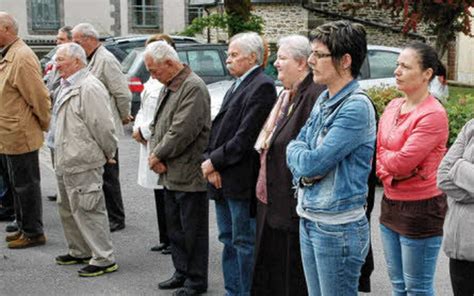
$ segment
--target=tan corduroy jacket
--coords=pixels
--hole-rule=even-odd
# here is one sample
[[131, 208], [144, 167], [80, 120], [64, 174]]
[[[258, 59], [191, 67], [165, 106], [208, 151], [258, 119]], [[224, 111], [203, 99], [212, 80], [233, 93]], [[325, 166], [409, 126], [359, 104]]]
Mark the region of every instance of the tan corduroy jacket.
[[11, 46], [6, 54], [0, 61], [0, 153], [5, 154], [14, 155], [27, 153], [38, 149], [42, 146], [43, 140], [43, 132], [48, 129], [50, 118], [50, 100], [47, 89], [44, 84], [42, 79], [39, 61], [34, 53], [21, 39], [17, 39]]

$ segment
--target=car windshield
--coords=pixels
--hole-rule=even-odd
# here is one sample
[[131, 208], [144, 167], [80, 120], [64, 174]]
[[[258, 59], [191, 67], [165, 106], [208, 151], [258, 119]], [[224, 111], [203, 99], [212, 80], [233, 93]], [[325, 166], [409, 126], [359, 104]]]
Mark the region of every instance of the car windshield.
[[138, 64], [140, 64], [141, 60], [141, 58], [137, 60], [137, 56], [139, 56], [143, 54], [144, 50], [144, 48], [136, 48], [130, 52], [122, 62], [121, 64], [122, 68], [122, 72], [126, 74], [127, 73], [128, 73], [131, 68], [136, 64], [135, 61], [139, 60]]

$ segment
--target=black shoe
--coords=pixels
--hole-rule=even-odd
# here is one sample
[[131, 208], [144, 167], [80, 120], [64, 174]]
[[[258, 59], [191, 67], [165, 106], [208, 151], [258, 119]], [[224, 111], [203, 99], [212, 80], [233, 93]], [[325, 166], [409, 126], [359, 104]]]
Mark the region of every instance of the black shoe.
[[164, 290], [174, 289], [183, 287], [185, 280], [185, 278], [183, 277], [178, 277], [175, 275], [174, 274], [171, 278], [158, 284], [158, 288]]
[[172, 296], [183, 296], [198, 295], [202, 294], [206, 292], [206, 289], [203, 289], [199, 290], [186, 287], [182, 287], [173, 292]]
[[84, 258], [80, 258], [74, 257], [68, 254], [64, 255], [57, 256], [55, 259], [55, 262], [60, 265], [64, 265], [81, 264], [87, 264], [91, 258], [91, 257]]
[[115, 271], [118, 270], [118, 265], [115, 263], [112, 264], [104, 267], [92, 265], [88, 265], [78, 271], [80, 277], [94, 277], [102, 275], [106, 273], [110, 273]]
[[19, 230], [18, 225], [16, 220], [13, 220], [13, 221], [7, 224], [5, 228], [5, 231], [10, 233], [13, 232], [17, 232]]
[[167, 255], [171, 254], [171, 248], [169, 245], [161, 251], [162, 254]]
[[113, 232], [121, 230], [125, 228], [125, 224], [121, 223], [114, 222], [110, 222], [110, 232]]
[[161, 243], [158, 245], [154, 246], [149, 250], [157, 252], [162, 251], [170, 246], [168, 245], [170, 244]]
[[47, 198], [49, 201], [57, 201], [57, 195], [56, 194], [54, 195], [48, 195]]

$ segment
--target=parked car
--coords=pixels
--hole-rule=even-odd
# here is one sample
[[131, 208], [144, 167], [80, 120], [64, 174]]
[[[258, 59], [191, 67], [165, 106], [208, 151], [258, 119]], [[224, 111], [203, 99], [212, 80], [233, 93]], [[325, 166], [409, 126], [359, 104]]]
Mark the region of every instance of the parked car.
[[[116, 57], [119, 62], [122, 62], [127, 55], [135, 48], [139, 47], [143, 47], [146, 41], [151, 35], [139, 35], [135, 36], [109, 37], [100, 39], [105, 47], [107, 49]], [[56, 52], [57, 47], [55, 47], [47, 54], [43, 57], [40, 61], [44, 74], [46, 74], [51, 69], [47, 69], [46, 65], [50, 62]], [[180, 36], [171, 36], [176, 44], [194, 44], [199, 43], [195, 38]]]
[[[225, 67], [225, 56], [226, 46], [208, 44], [208, 45], [188, 46], [178, 46], [177, 50], [181, 60], [186, 63], [199, 75], [203, 78], [207, 85], [211, 98], [211, 113], [212, 119], [216, 115], [220, 108], [223, 97], [232, 84], [232, 78], [228, 73]], [[397, 59], [401, 50], [400, 48], [370, 45], [369, 44], [367, 56], [361, 68], [359, 79], [359, 83], [363, 89], [368, 89], [375, 86], [395, 86], [394, 72], [397, 64]], [[133, 94], [132, 105], [132, 114], [137, 114], [140, 104], [140, 94], [143, 89], [143, 83], [150, 78], [143, 61], [143, 48], [137, 48], [122, 62], [123, 72], [127, 74], [129, 81], [129, 87]], [[213, 72], [214, 76], [206, 76], [200, 69], [203, 58], [190, 60], [184, 52], [188, 50], [195, 50], [199, 48], [206, 48], [205, 46], [213, 47], [218, 46], [220, 54], [222, 66], [216, 66], [216, 69], [223, 69], [218, 71]], [[273, 64], [277, 56], [273, 55], [269, 59], [265, 72], [271, 76], [275, 81], [278, 94], [283, 88], [281, 82], [277, 80], [277, 74], [274, 70]], [[191, 56], [198, 56], [194, 52]], [[218, 64], [218, 58], [214, 61]]]
[[[203, 79], [206, 84], [232, 79], [225, 65], [227, 45], [219, 44], [181, 44], [177, 43], [176, 47], [180, 60], [190, 66], [193, 71]], [[149, 73], [146, 68], [144, 63], [143, 56], [144, 48], [134, 48], [122, 63], [122, 70], [127, 76], [129, 83], [129, 87], [132, 94], [132, 116], [135, 116], [140, 106], [140, 94], [143, 89], [143, 85], [149, 78]]]
[[394, 72], [397, 66], [397, 60], [399, 55], [402, 50], [401, 48], [381, 46], [372, 45], [368, 45], [367, 57], [362, 65], [359, 77], [358, 77], [361, 88], [366, 89], [377, 86], [395, 86], [395, 81]]

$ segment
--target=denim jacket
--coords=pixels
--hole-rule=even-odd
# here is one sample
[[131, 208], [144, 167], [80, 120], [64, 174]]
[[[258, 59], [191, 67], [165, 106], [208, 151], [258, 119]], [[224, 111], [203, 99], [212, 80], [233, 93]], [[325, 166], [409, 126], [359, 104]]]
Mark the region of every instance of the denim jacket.
[[363, 207], [366, 202], [366, 198], [368, 191], [367, 183], [375, 147], [376, 128], [375, 111], [371, 102], [365, 93], [360, 89], [357, 81], [353, 80], [330, 99], [327, 90], [322, 93], [314, 106], [309, 118], [296, 139], [289, 143], [287, 150], [287, 164], [294, 177], [294, 183], [298, 184], [303, 176], [309, 178], [316, 177], [320, 178], [312, 185], [303, 187], [299, 194], [299, 205], [305, 211], [312, 213], [336, 214]]

